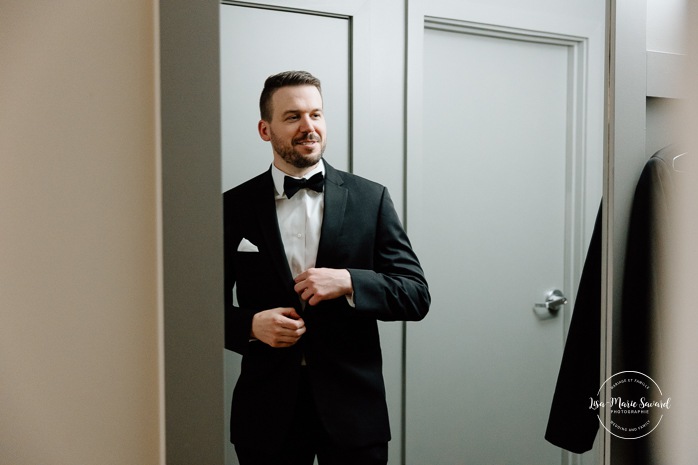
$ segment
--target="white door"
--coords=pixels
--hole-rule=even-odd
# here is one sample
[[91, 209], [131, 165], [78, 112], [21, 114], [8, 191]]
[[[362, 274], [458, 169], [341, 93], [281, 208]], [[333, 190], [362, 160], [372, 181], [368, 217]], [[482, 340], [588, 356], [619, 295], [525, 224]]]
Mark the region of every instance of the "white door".
[[534, 305], [546, 301], [546, 292], [557, 289], [573, 300], [586, 245], [600, 197], [601, 163], [602, 73], [591, 74], [603, 59], [603, 2], [595, 2], [596, 12], [587, 11], [589, 23], [580, 24], [578, 11], [547, 9], [547, 19], [534, 9], [543, 2], [523, 1], [508, 16], [494, 13], [504, 2], [490, 2], [486, 9], [468, 1], [458, 3], [434, 0], [414, 8], [410, 27], [413, 62], [409, 68], [414, 78], [407, 94], [413, 100], [408, 109], [408, 230], [422, 261], [434, 300], [427, 320], [408, 326], [406, 362], [406, 464], [552, 464], [571, 459], [543, 439], [570, 315], [570, 303], [554, 314]]

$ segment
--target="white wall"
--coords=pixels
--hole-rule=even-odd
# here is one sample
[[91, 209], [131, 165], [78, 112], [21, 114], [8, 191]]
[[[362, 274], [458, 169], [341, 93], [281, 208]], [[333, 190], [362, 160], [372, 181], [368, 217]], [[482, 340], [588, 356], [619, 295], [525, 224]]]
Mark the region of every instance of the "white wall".
[[158, 308], [158, 226], [155, 22], [155, 1], [66, 0], [59, 2], [29, 2], [18, 0], [1, 0], [0, 5], [0, 269], [0, 465], [153, 464], [160, 462], [160, 396]]
[[684, 53], [686, 50], [686, 31], [682, 24], [686, 19], [687, 7], [690, 0], [647, 0], [647, 33], [646, 44], [647, 50], [669, 53]]
[[682, 128], [681, 101], [686, 96], [685, 65], [686, 42], [687, 0], [647, 0], [646, 48], [647, 52], [647, 76], [646, 147], [645, 151], [647, 158], [665, 146], [677, 142]]

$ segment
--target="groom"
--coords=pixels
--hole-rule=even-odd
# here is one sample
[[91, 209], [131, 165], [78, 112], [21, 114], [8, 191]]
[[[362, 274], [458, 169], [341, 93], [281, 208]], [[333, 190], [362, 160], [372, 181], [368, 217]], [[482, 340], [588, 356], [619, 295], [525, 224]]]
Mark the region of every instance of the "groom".
[[[336, 170], [323, 160], [327, 137], [320, 81], [305, 71], [290, 71], [268, 77], [260, 98], [259, 135], [271, 144], [274, 160], [269, 170], [224, 194], [225, 256], [225, 347], [243, 355], [241, 373], [234, 391], [231, 418], [231, 438], [241, 465], [312, 465], [316, 456], [321, 465], [366, 465], [387, 463], [387, 445], [390, 437], [377, 321], [415, 321], [423, 319], [429, 309], [430, 297], [425, 277], [385, 187], [352, 174]], [[234, 287], [238, 302], [233, 302]]]

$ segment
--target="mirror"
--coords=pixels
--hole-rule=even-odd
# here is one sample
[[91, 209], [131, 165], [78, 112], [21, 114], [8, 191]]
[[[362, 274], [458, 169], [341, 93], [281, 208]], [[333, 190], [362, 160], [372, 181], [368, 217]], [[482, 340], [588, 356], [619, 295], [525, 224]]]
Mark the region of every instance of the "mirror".
[[[225, 2], [221, 7], [222, 188], [223, 192], [269, 168], [271, 150], [256, 134], [259, 92], [266, 76], [287, 69], [306, 69], [322, 79], [329, 140], [326, 157], [332, 165], [387, 185], [426, 273], [433, 299], [431, 312], [422, 323], [381, 323], [385, 379], [393, 433], [389, 463], [597, 463], [595, 451], [576, 457], [545, 441], [544, 435], [577, 290], [601, 198], [603, 170], [605, 1], [496, 0], [491, 2], [434, 0], [405, 2], [372, 0], [315, 2], [296, 0], [281, 2]], [[240, 361], [238, 354], [225, 352], [226, 416]], [[546, 305], [546, 293], [558, 289], [569, 302], [553, 312]], [[230, 445], [225, 463], [238, 463]]]

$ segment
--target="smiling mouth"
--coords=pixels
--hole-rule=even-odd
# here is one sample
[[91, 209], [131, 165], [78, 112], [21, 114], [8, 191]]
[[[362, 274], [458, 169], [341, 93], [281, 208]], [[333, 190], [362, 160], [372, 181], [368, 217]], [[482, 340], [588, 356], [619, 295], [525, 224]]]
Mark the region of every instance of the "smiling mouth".
[[296, 145], [302, 145], [307, 146], [316, 144], [319, 141], [315, 139], [304, 139], [302, 140], [296, 141]]
[[320, 140], [319, 136], [313, 134], [309, 134], [303, 138], [295, 140], [295, 144], [300, 145], [312, 145], [320, 141]]

